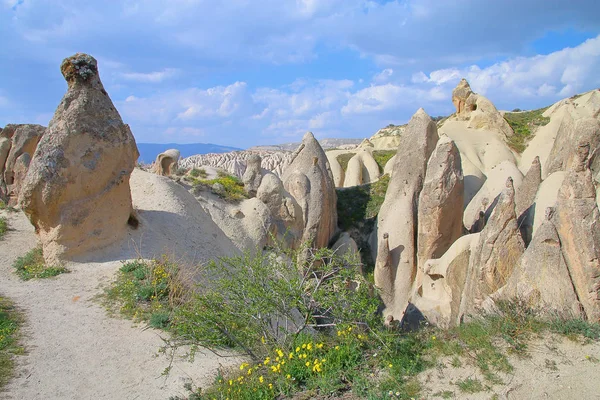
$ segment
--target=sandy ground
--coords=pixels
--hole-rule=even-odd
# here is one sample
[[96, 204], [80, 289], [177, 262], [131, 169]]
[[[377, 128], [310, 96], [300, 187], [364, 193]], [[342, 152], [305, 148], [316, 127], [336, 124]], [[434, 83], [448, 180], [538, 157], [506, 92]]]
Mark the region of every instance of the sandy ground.
[[2, 399], [28, 400], [45, 399], [167, 399], [171, 396], [185, 394], [184, 383], [190, 382], [198, 386], [204, 386], [212, 382], [220, 364], [227, 366], [239, 362], [233, 357], [220, 358], [209, 352], [197, 354], [194, 364], [176, 356], [169, 376], [161, 375], [171, 360], [164, 355], [157, 355], [163, 341], [164, 332], [133, 325], [131, 321], [110, 316], [95, 298], [102, 290], [102, 286], [110, 282], [121, 264], [118, 260], [99, 263], [71, 264], [67, 267], [73, 272], [49, 279], [22, 282], [12, 271], [12, 262], [35, 246], [37, 241], [32, 227], [22, 213], [1, 214], [8, 215], [10, 230], [0, 244], [0, 293], [13, 300], [26, 317], [23, 341], [27, 354], [17, 358], [17, 375], [0, 395]]
[[[514, 369], [510, 374], [497, 374], [503, 382], [495, 385], [487, 383], [472, 361], [464, 358], [460, 360], [462, 365], [456, 368], [452, 366], [452, 358], [441, 359], [437, 367], [424, 372], [419, 377], [424, 389], [422, 398], [433, 399], [443, 398], [473, 400], [495, 399], [504, 400], [540, 399], [567, 400], [575, 399], [580, 400], [600, 399], [600, 343], [594, 342], [586, 344], [553, 334], [545, 334], [544, 336], [529, 343], [526, 357], [509, 356], [510, 363]], [[478, 379], [486, 386], [485, 390], [472, 394], [462, 393], [456, 383], [469, 378]]]

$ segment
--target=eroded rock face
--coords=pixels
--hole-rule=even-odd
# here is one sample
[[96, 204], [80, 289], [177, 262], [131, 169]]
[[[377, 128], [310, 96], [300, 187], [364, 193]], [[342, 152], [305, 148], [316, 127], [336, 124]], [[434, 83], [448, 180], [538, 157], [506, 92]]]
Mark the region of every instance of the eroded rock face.
[[272, 216], [274, 228], [274, 234], [279, 241], [283, 241], [290, 248], [295, 249], [299, 247], [301, 241], [304, 228], [304, 222], [302, 209], [298, 203], [285, 189], [280, 179], [275, 175], [271, 173], [266, 173], [263, 177], [260, 185], [255, 196], [268, 207]]
[[464, 186], [460, 155], [458, 149], [452, 140], [444, 135], [438, 142], [428, 162], [423, 188], [420, 194], [418, 206], [418, 265], [422, 266], [426, 260], [441, 257], [448, 249], [462, 234], [462, 213], [464, 190]]
[[545, 213], [545, 219], [505, 286], [492, 296], [492, 300], [506, 300], [510, 301], [516, 299], [525, 303], [528, 307], [553, 318], [556, 314], [571, 318], [583, 318], [582, 308], [575, 292], [567, 266], [561, 250], [561, 243], [557, 232], [552, 220], [554, 209], [548, 208]]
[[519, 231], [515, 209], [515, 193], [512, 178], [507, 178], [506, 186], [499, 198], [498, 203], [493, 211], [487, 224], [482, 231], [475, 249], [471, 255], [466, 280], [465, 288], [460, 307], [459, 318], [477, 313], [484, 300], [490, 295], [505, 285], [524, 250], [524, 244]]
[[380, 175], [379, 166], [368, 149], [366, 148], [360, 150], [349, 160], [343, 186], [346, 187], [352, 187], [373, 182], [379, 179]]
[[466, 102], [470, 95], [473, 93], [470, 86], [468, 82], [463, 77], [452, 93], [452, 101], [455, 107], [457, 115], [465, 111]]
[[337, 229], [337, 200], [333, 178], [325, 153], [311, 132], [304, 134], [302, 143], [296, 152], [293, 160], [283, 173], [283, 180], [284, 187], [297, 202], [302, 209], [304, 224], [302, 242], [317, 248], [326, 247]]
[[263, 175], [261, 167], [262, 158], [256, 154], [249, 157], [247, 161], [246, 169], [242, 178], [246, 192], [248, 193], [249, 197], [254, 197], [261, 183], [262, 177]]
[[570, 170], [566, 176], [559, 191], [555, 214], [553, 221], [559, 236], [563, 254], [578, 298], [588, 319], [592, 321], [600, 321], [600, 214], [596, 201], [596, 192], [589, 164], [590, 147], [588, 143], [579, 145]]
[[153, 165], [153, 172], [159, 175], [164, 176], [168, 176], [173, 175], [176, 171], [178, 167], [178, 163], [180, 158], [180, 154], [179, 150], [175, 149], [169, 149], [164, 152], [159, 154], [156, 159]]
[[132, 207], [129, 178], [139, 155], [135, 141], [129, 127], [123, 123], [119, 114], [113, 105], [99, 78], [96, 59], [88, 55], [79, 53], [64, 60], [61, 65], [61, 71], [68, 84], [68, 88], [34, 154], [19, 196], [19, 203], [39, 234], [47, 263], [53, 264], [86, 252], [103, 247], [119, 239], [125, 234]]
[[600, 121], [596, 118], [590, 117], [574, 120], [572, 115], [567, 113], [563, 119], [557, 133], [556, 139], [547, 160], [545, 171], [547, 175], [551, 174], [558, 171], [569, 171], [577, 161], [578, 144], [587, 142], [590, 146], [590, 164], [595, 175], [599, 173], [597, 165], [600, 159], [598, 155], [600, 152]]
[[528, 245], [532, 238], [535, 213], [535, 199], [542, 181], [541, 176], [541, 166], [539, 157], [535, 157], [529, 170], [523, 179], [522, 183], [516, 191], [515, 196], [515, 208], [521, 233], [525, 244]]
[[[389, 234], [389, 248], [391, 259], [393, 281], [393, 300], [385, 302], [386, 309], [386, 315], [392, 315], [394, 319], [401, 320], [408, 303], [412, 285], [416, 276], [417, 258], [417, 245], [416, 240], [418, 227], [417, 218], [419, 195], [423, 186], [428, 160], [435, 148], [438, 140], [437, 126], [421, 108], [411, 119], [402, 136], [391, 178], [386, 195], [378, 216], [378, 232]], [[383, 248], [383, 239], [380, 235], [377, 246], [378, 250]], [[383, 287], [389, 285], [381, 282], [376, 286]], [[375, 275], [380, 275], [376, 265]]]

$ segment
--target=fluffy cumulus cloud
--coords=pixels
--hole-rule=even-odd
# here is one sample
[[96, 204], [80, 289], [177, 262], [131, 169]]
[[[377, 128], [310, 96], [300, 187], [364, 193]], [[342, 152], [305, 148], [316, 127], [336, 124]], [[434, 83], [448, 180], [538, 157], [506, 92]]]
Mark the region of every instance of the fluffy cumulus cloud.
[[[308, 129], [320, 136], [365, 137], [385, 124], [405, 122], [421, 106], [433, 116], [452, 113], [451, 90], [462, 77], [468, 78], [474, 90], [486, 95], [501, 108], [543, 106], [568, 95], [600, 86], [598, 71], [600, 56], [600, 1], [548, 2], [544, 0], [526, 0], [441, 2], [437, 0], [232, 0], [211, 3], [205, 0], [128, 0], [99, 3], [74, 0], [3, 0], [0, 4], [0, 76], [16, 76], [0, 82], [0, 123], [38, 121], [51, 115], [66, 87], [56, 68], [64, 57], [81, 50], [97, 57], [103, 82], [121, 113], [141, 141], [193, 141], [202, 140], [243, 147], [255, 144], [296, 140]], [[567, 32], [580, 31], [582, 40], [560, 46], [553, 42], [541, 50], [532, 45], [551, 32]]]

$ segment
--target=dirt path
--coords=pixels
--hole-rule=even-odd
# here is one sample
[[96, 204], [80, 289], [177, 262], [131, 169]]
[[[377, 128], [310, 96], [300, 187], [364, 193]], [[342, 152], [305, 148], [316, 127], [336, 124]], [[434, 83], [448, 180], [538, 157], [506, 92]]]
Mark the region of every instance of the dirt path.
[[190, 381], [195, 385], [204, 386], [212, 382], [219, 364], [228, 365], [238, 362], [233, 358], [220, 358], [209, 352], [198, 354], [194, 363], [176, 358], [170, 374], [166, 377], [162, 375], [170, 360], [164, 355], [157, 356], [158, 349], [163, 343], [160, 331], [132, 325], [131, 321], [110, 317], [94, 297], [102, 291], [101, 285], [109, 283], [120, 266], [118, 262], [75, 264], [67, 266], [72, 272], [55, 278], [22, 282], [12, 271], [12, 262], [35, 246], [37, 241], [31, 226], [22, 213], [0, 212], [8, 217], [11, 230], [0, 243], [0, 294], [11, 298], [26, 316], [24, 344], [27, 354], [18, 358], [17, 375], [0, 395], [1, 399], [45, 399], [168, 399], [171, 395], [184, 394], [183, 384]]

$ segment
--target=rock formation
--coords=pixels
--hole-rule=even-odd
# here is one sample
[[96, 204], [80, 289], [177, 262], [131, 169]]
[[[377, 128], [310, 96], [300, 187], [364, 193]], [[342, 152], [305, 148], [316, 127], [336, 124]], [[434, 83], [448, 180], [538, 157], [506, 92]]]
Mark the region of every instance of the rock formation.
[[528, 245], [532, 238], [535, 213], [535, 198], [541, 183], [541, 166], [539, 157], [536, 157], [532, 163], [531, 167], [523, 179], [522, 183], [516, 191], [515, 196], [515, 209], [518, 220], [518, 224], [525, 244]]
[[600, 215], [596, 201], [596, 192], [589, 164], [590, 146], [587, 142], [579, 145], [575, 157], [559, 191], [555, 214], [553, 221], [559, 236], [563, 254], [578, 298], [588, 319], [596, 322], [600, 321]]
[[456, 114], [461, 114], [465, 112], [466, 104], [468, 98], [473, 93], [469, 84], [466, 79], [463, 78], [455, 88], [452, 93], [452, 101], [454, 105], [456, 110]]
[[34, 154], [19, 196], [19, 203], [36, 229], [42, 243], [46, 262], [53, 264], [85, 252], [105, 246], [121, 238], [127, 230], [127, 224], [132, 212], [132, 206], [129, 179], [139, 154], [132, 134], [128, 126], [123, 123], [119, 114], [113, 105], [99, 78], [96, 59], [88, 55], [79, 53], [63, 60], [60, 69], [68, 84], [68, 88]]
[[180, 154], [179, 150], [175, 149], [169, 149], [164, 152], [159, 154], [156, 159], [154, 163], [152, 168], [154, 173], [163, 176], [168, 176], [173, 175], [176, 171], [178, 167], [178, 162], [180, 158]]
[[284, 172], [282, 180], [285, 188], [301, 207], [304, 218], [304, 228], [302, 238], [302, 243], [318, 248], [327, 246], [330, 240], [337, 230], [337, 198], [333, 178], [325, 153], [311, 132], [304, 134], [302, 142], [290, 164]]
[[246, 164], [246, 169], [243, 175], [242, 180], [244, 184], [244, 187], [249, 196], [250, 197], [254, 197], [261, 183], [263, 172], [261, 168], [261, 163], [262, 159], [258, 154], [254, 154], [247, 159]]
[[554, 211], [552, 208], [546, 208], [545, 219], [505, 286], [492, 296], [495, 301], [500, 300], [512, 301], [516, 299], [523, 302], [532, 309], [552, 317], [556, 315], [573, 318], [583, 318], [582, 308], [575, 292], [567, 266], [561, 250], [561, 243], [552, 219]]
[[436, 147], [428, 161], [425, 179], [418, 203], [418, 222], [417, 253], [418, 265], [422, 266], [428, 259], [441, 257], [448, 249], [462, 234], [462, 213], [464, 189], [460, 155], [458, 149], [452, 140], [444, 135], [438, 142]]
[[491, 215], [487, 224], [481, 233], [477, 244], [470, 257], [465, 286], [460, 307], [459, 318], [475, 314], [487, 297], [505, 285], [513, 270], [524, 251], [524, 244], [519, 231], [515, 209], [515, 191], [512, 178], [506, 180], [505, 188], [499, 198], [498, 202]]
[[569, 113], [563, 119], [547, 161], [545, 170], [547, 174], [559, 171], [569, 171], [577, 159], [578, 143], [588, 143], [590, 146], [590, 163], [595, 176], [600, 172], [599, 167], [596, 167], [598, 156], [600, 152], [600, 122], [597, 118], [590, 117], [579, 119], [575, 121]]
[[224, 170], [231, 174], [241, 178], [245, 172], [247, 159], [258, 154], [261, 158], [261, 167], [266, 170], [271, 172], [280, 177], [291, 161], [295, 153], [287, 151], [248, 151], [238, 151], [226, 153], [194, 155], [180, 160], [179, 166], [186, 169], [197, 168], [208, 166]]
[[385, 305], [389, 305], [393, 304], [394, 296], [394, 268], [389, 245], [389, 237], [388, 233], [384, 233], [378, 247], [377, 256], [375, 264], [374, 275], [375, 286], [379, 289], [382, 300]]
[[371, 149], [364, 148], [360, 150], [349, 160], [347, 169], [345, 173], [345, 177], [343, 187], [351, 187], [373, 182], [379, 179], [380, 175], [379, 167], [371, 153]]
[[[412, 285], [416, 275], [417, 259], [417, 245], [416, 241], [418, 226], [417, 215], [419, 195], [423, 186], [428, 160], [435, 148], [438, 140], [437, 128], [435, 124], [423, 109], [419, 109], [411, 119], [401, 138], [401, 143], [399, 147], [390, 182], [378, 216], [378, 232], [389, 234], [389, 247], [391, 258], [391, 272], [393, 279], [393, 301], [384, 302], [387, 308], [385, 312], [386, 316], [391, 314], [396, 319], [401, 320], [408, 303]], [[384, 240], [381, 236], [378, 242], [378, 253], [382, 249]], [[375, 281], [378, 287], [383, 288], [386, 284]], [[383, 275], [376, 267], [375, 276]]]

